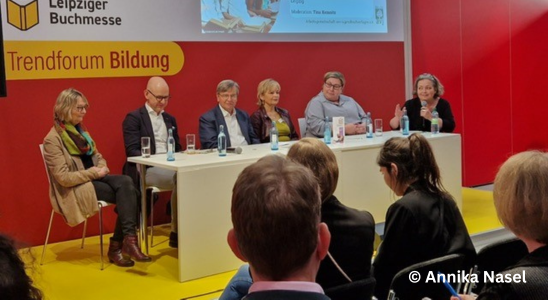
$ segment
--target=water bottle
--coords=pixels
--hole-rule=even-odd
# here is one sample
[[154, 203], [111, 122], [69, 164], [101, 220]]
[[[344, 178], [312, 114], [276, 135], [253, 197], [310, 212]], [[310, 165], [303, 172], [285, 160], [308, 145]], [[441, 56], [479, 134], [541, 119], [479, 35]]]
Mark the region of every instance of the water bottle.
[[432, 113], [431, 128], [431, 133], [434, 134], [438, 134], [439, 132], [439, 115], [435, 108]]
[[332, 133], [331, 130], [331, 125], [329, 121], [329, 117], [326, 116], [325, 118], [324, 133], [324, 140], [325, 144], [331, 144]]
[[274, 151], [279, 149], [279, 134], [275, 121], [272, 121], [272, 126], [270, 130], [270, 144], [271, 150], [275, 150]]
[[171, 128], [168, 130], [167, 149], [167, 161], [174, 161], [175, 159], [174, 155], [175, 149], [175, 141], [173, 135], [173, 131]]
[[373, 126], [371, 117], [371, 113], [369, 112], [367, 112], [365, 120], [366, 136], [366, 138], [373, 138]]
[[224, 126], [222, 125], [219, 126], [218, 143], [218, 152], [219, 156], [226, 156], [227, 152], [227, 140], [226, 136], [224, 132]]
[[407, 111], [405, 110], [404, 109], [403, 114], [400, 125], [401, 123], [402, 134], [405, 135], [409, 135], [409, 119], [407, 115]]

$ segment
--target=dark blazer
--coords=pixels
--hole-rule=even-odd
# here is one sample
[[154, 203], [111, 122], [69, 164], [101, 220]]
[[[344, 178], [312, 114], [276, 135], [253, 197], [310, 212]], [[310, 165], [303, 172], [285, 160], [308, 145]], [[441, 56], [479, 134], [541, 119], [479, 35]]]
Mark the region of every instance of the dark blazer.
[[[232, 147], [226, 123], [220, 107], [217, 104], [214, 108], [200, 116], [199, 121], [199, 131], [201, 147], [203, 149], [210, 149], [217, 148], [218, 146], [217, 138], [219, 133], [219, 126], [223, 125], [225, 129], [224, 131], [227, 138], [227, 147]], [[243, 135], [248, 144], [256, 144], [260, 143], [251, 125], [249, 116], [245, 111], [235, 108], [237, 120]]]
[[242, 300], [270, 300], [281, 299], [294, 300], [292, 299], [298, 300], [302, 299], [307, 300], [329, 300], [330, 298], [323, 294], [318, 293], [301, 291], [279, 290], [271, 290], [267, 291], [262, 291], [251, 293], [245, 296]]
[[[149, 114], [145, 106], [144, 106], [127, 114], [122, 125], [126, 157], [141, 155], [141, 137], [150, 137], [151, 141], [151, 155], [156, 153], [154, 134]], [[172, 128], [175, 141], [176, 153], [182, 150], [178, 133], [178, 129], [176, 119], [165, 111], [162, 115], [167, 129]], [[123, 174], [130, 176], [133, 179], [136, 186], [139, 186], [139, 179], [136, 164], [125, 162], [123, 169]]]
[[379, 248], [373, 264], [373, 275], [376, 279], [375, 296], [379, 299], [386, 299], [391, 282], [397, 272], [413, 264], [450, 254], [465, 254], [465, 268], [473, 265], [476, 257], [476, 252], [461, 215], [455, 202], [449, 195], [433, 195], [422, 191], [416, 190], [411, 186], [405, 191], [404, 196], [389, 207], [386, 216], [384, 238]]
[[[537, 300], [545, 299], [548, 294], [548, 245], [535, 250], [524, 257], [515, 265], [500, 273], [513, 275], [517, 274], [521, 275], [525, 274], [526, 283], [523, 282], [517, 283], [512, 282], [508, 283], [487, 283], [477, 299], [479, 300], [496, 299], [528, 299]], [[479, 276], [483, 277], [483, 273]]]
[[[259, 138], [261, 143], [270, 143], [270, 130], [272, 126], [272, 121], [268, 115], [263, 107], [261, 107], [251, 115], [250, 120], [255, 133]], [[290, 140], [298, 140], [299, 138], [294, 127], [290, 116], [288, 111], [281, 108], [275, 107], [275, 109], [284, 121], [289, 126], [290, 130], [290, 134], [289, 136]]]
[[[357, 210], [346, 206], [339, 201], [335, 196], [332, 196], [322, 203], [321, 212], [321, 220], [327, 224], [331, 235], [331, 242], [329, 248], [330, 253], [339, 265], [352, 280], [354, 281], [370, 277], [371, 261], [374, 247], [375, 227], [374, 217], [368, 212]], [[316, 279], [316, 282], [322, 286], [324, 290], [333, 287], [344, 284], [348, 282], [332, 262], [328, 256], [321, 263]]]

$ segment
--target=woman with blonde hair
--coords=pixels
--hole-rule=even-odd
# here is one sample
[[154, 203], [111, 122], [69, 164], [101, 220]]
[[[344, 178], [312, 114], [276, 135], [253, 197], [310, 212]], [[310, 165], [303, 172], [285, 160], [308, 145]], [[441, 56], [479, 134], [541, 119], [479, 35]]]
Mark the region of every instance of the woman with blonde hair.
[[139, 247], [136, 232], [138, 221], [138, 214], [139, 192], [135, 187], [131, 178], [125, 175], [111, 175], [105, 159], [99, 152], [95, 142], [82, 122], [88, 111], [89, 107], [88, 101], [82, 93], [70, 87], [59, 94], [54, 107], [54, 125], [44, 140], [44, 157], [50, 176], [50, 198], [54, 209], [64, 217], [68, 225], [75, 226], [98, 211], [98, 199], [115, 204], [118, 215], [113, 235], [109, 242], [108, 259], [119, 267], [130, 267], [134, 265], [134, 260], [142, 262], [150, 262], [151, 258], [142, 253]]
[[[512, 156], [502, 165], [495, 178], [493, 194], [495, 207], [499, 218], [503, 225], [525, 243], [529, 253], [516, 264], [500, 273], [506, 278], [526, 274], [522, 282], [490, 283], [486, 284], [477, 299], [546, 299], [548, 292], [548, 154], [538, 151], [527, 151]], [[475, 299], [469, 295], [460, 295], [461, 299]], [[457, 297], [452, 297], [451, 300], [457, 300]]]
[[290, 113], [286, 110], [277, 106], [279, 102], [281, 88], [279, 83], [273, 79], [265, 79], [259, 83], [257, 95], [259, 109], [252, 114], [250, 118], [250, 122], [256, 135], [258, 136], [261, 143], [266, 143], [270, 142], [270, 131], [274, 122], [279, 134], [279, 141], [283, 141], [298, 140], [298, 136], [291, 120]]

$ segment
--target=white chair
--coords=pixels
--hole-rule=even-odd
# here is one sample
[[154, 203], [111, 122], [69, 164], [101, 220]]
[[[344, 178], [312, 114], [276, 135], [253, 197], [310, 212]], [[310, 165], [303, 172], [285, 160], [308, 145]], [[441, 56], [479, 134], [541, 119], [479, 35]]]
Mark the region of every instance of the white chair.
[[[98, 200], [99, 209], [98, 213], [99, 217], [99, 226], [100, 244], [100, 248], [101, 270], [105, 269], [104, 268], [104, 252], [103, 247], [104, 249], [103, 236], [103, 228], [102, 209], [107, 206], [112, 205], [111, 204], [102, 200]], [[46, 237], [40, 261], [40, 265], [42, 265], [46, 250], [50, 234], [55, 211], [56, 210], [52, 209], [49, 223]], [[45, 161], [44, 156], [44, 149], [42, 144], [39, 145], [44, 164], [49, 185], [51, 186], [49, 170]], [[81, 248], [82, 250], [84, 247], [84, 243], [86, 235], [87, 223], [87, 218], [84, 222], [84, 226], [83, 230]]]
[[307, 124], [306, 121], [306, 118], [298, 118], [299, 129], [300, 133], [300, 138], [306, 137], [305, 136]]

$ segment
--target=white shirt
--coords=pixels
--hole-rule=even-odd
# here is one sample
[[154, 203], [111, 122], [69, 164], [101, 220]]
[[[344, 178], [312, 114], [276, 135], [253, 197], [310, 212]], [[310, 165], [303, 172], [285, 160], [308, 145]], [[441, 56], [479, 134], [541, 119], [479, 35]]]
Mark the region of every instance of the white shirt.
[[154, 138], [156, 151], [155, 154], [163, 153], [167, 153], [167, 140], [168, 136], [167, 129], [163, 116], [163, 111], [158, 115], [146, 102], [145, 106], [148, 112], [151, 122], [154, 134]]
[[227, 126], [227, 130], [229, 134], [231, 147], [234, 147], [244, 145], [248, 145], [247, 141], [243, 135], [237, 119], [236, 112], [236, 108], [231, 116], [230, 112], [226, 112], [220, 104], [219, 107], [225, 119]]

